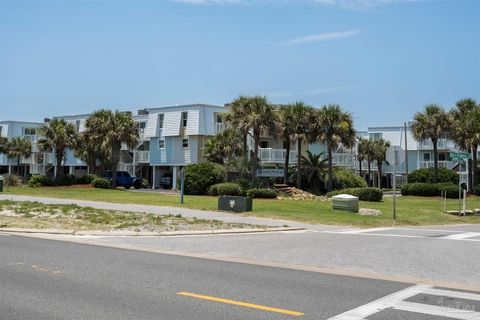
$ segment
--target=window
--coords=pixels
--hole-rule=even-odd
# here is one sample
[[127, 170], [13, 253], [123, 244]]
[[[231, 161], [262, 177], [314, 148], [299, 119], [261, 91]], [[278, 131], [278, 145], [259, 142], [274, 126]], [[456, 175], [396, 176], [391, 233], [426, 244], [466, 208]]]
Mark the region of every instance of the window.
[[382, 139], [382, 133], [369, 133], [369, 139], [373, 141], [377, 141], [381, 139]]
[[163, 139], [159, 140], [159, 149], [165, 149], [165, 141], [166, 140]]
[[163, 129], [164, 119], [164, 114], [159, 114], [158, 119], [158, 121], [159, 129]]
[[139, 122], [138, 125], [139, 129], [144, 129], [146, 126], [146, 122]]
[[217, 114], [216, 117], [216, 122], [219, 123], [223, 123], [223, 118], [221, 114]]
[[263, 140], [262, 139], [259, 143], [259, 147], [262, 148], [269, 148], [269, 141]]
[[182, 126], [185, 128], [187, 126], [188, 112], [182, 112], [181, 117], [182, 122]]
[[0, 138], [2, 135], [3, 126], [0, 126]]
[[36, 129], [34, 128], [24, 128], [24, 135], [35, 135], [36, 133]]
[[446, 154], [444, 153], [439, 153], [438, 156], [438, 160], [441, 161], [446, 161]]
[[184, 148], [188, 148], [189, 146], [189, 139], [187, 138], [188, 139], [183, 139], [182, 142], [182, 147]]
[[80, 130], [80, 120], [76, 120], [75, 123], [75, 127], [77, 132], [81, 131]]
[[423, 160], [426, 161], [430, 161], [430, 153], [424, 153], [423, 156]]

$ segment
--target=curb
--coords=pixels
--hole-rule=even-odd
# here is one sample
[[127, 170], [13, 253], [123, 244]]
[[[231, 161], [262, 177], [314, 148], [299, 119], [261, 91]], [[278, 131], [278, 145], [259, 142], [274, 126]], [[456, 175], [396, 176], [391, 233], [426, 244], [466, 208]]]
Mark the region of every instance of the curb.
[[238, 234], [255, 233], [279, 232], [284, 231], [296, 231], [305, 230], [305, 228], [285, 227], [273, 227], [271, 228], [260, 228], [238, 229], [225, 229], [201, 231], [179, 231], [157, 232], [122, 232], [114, 231], [110, 232], [106, 231], [81, 231], [71, 230], [33, 229], [11, 228], [0, 228], [0, 232], [11, 233], [45, 234], [58, 235], [73, 235], [82, 236], [86, 235], [93, 236], [109, 236], [113, 237], [115, 236], [119, 237], [130, 236], [173, 236], [208, 235]]

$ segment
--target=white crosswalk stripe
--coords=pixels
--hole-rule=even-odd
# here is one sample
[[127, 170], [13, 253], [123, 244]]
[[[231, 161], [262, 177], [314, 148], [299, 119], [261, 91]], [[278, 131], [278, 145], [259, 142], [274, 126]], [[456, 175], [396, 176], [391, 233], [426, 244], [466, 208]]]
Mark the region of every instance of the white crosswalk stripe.
[[462, 308], [448, 306], [424, 304], [423, 303], [404, 301], [420, 294], [425, 294], [453, 298], [477, 301], [480, 301], [480, 294], [441, 289], [434, 288], [427, 285], [415, 285], [376, 300], [328, 319], [329, 320], [363, 320], [372, 315], [387, 309], [390, 310], [398, 310], [420, 314], [424, 314], [432, 316], [445, 317], [462, 320], [476, 320], [480, 319], [480, 312], [476, 311], [474, 306], [469, 306], [465, 304]]

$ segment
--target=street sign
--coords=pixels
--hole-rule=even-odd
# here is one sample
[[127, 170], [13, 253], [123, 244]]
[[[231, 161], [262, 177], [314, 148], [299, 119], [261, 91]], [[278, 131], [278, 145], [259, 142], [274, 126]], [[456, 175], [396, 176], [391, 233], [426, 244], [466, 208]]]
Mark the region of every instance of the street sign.
[[284, 169], [263, 168], [258, 168], [260, 169], [257, 169], [257, 177], [283, 177], [284, 175]]
[[[386, 154], [386, 158], [387, 162], [391, 165], [395, 165], [394, 164], [398, 165], [402, 164], [405, 160], [405, 153], [403, 149], [399, 146], [390, 146], [387, 151]], [[395, 155], [396, 152], [396, 157]]]
[[460, 160], [471, 159], [471, 154], [467, 152], [450, 152], [449, 155], [452, 160]]

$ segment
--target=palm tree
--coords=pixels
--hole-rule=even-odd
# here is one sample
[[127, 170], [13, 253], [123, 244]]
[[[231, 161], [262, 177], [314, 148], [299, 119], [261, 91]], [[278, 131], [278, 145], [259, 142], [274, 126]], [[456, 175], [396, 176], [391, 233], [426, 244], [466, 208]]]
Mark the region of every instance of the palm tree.
[[5, 137], [0, 136], [0, 155], [1, 153], [5, 154], [6, 153], [8, 148], [7, 147], [8, 139]]
[[373, 158], [371, 158], [377, 162], [378, 174], [378, 187], [382, 189], [382, 165], [386, 158], [386, 153], [388, 149], [390, 146], [390, 142], [382, 139], [380, 139], [373, 142]]
[[[31, 155], [32, 149], [32, 145], [30, 141], [26, 139], [20, 137], [16, 137], [8, 141], [6, 145], [6, 154], [9, 159], [17, 158], [17, 167], [16, 174], [19, 175], [20, 173], [20, 160], [22, 156], [27, 157]], [[11, 168], [10, 166], [9, 174], [11, 174]], [[26, 171], [25, 174], [26, 176]]]
[[296, 187], [301, 190], [301, 177], [302, 173], [301, 158], [302, 143], [311, 140], [311, 135], [313, 119], [313, 108], [309, 106], [302, 102], [295, 102], [292, 106], [292, 120], [291, 125], [293, 133], [294, 131], [293, 138], [297, 144], [297, 176]]
[[362, 162], [367, 159], [366, 153], [365, 146], [368, 142], [368, 140], [364, 138], [360, 138], [358, 141], [357, 146], [357, 159], [359, 163], [359, 174], [362, 178], [363, 177], [362, 166]]
[[58, 179], [62, 171], [61, 168], [65, 153], [67, 149], [75, 147], [77, 139], [77, 134], [75, 126], [73, 124], [61, 119], [55, 118], [45, 124], [40, 129], [40, 135], [43, 137], [37, 141], [42, 151], [54, 151], [56, 159], [55, 172], [55, 179]]
[[338, 105], [330, 105], [321, 107], [317, 112], [317, 119], [315, 133], [318, 140], [327, 146], [328, 158], [328, 185], [327, 189], [329, 193], [333, 188], [333, 150], [337, 148], [340, 144], [347, 148], [351, 148], [355, 144], [356, 132], [353, 125], [353, 119], [351, 114], [342, 110], [342, 108]]
[[474, 99], [464, 99], [457, 102], [455, 107], [450, 112], [452, 124], [451, 129], [451, 135], [456, 144], [462, 149], [468, 152], [473, 152], [473, 160], [468, 160], [473, 162], [473, 167], [470, 162], [470, 168], [474, 168], [469, 175], [469, 188], [472, 192], [474, 188], [478, 183], [477, 170], [475, 169], [478, 165], [478, 159], [477, 155], [478, 151], [478, 146], [480, 143], [480, 107]]
[[113, 112], [109, 110], [102, 109], [93, 113], [86, 121], [86, 133], [91, 136], [92, 140], [100, 149], [103, 154], [108, 154], [111, 160], [112, 180], [113, 187], [116, 187], [117, 168], [120, 161], [120, 157], [122, 145], [123, 143], [130, 149], [135, 148], [139, 140], [139, 134], [138, 127], [131, 115], [127, 113], [117, 111]]
[[242, 146], [242, 136], [238, 129], [230, 128], [226, 128], [226, 129], [212, 137], [206, 140], [204, 148], [206, 158], [210, 161], [220, 163], [224, 163], [224, 160], [231, 161], [232, 157], [240, 155], [243, 151]]
[[424, 112], [417, 112], [414, 117], [414, 120], [412, 124], [412, 133], [414, 138], [419, 141], [427, 139], [431, 140], [433, 145], [434, 159], [434, 182], [437, 182], [438, 170], [438, 145], [437, 147], [438, 140], [447, 136], [450, 129], [450, 120], [448, 115], [441, 106], [434, 104], [426, 105]]
[[[305, 176], [307, 181], [311, 188], [318, 191], [320, 188], [312, 188], [312, 181], [322, 182], [322, 174], [326, 167], [326, 163], [329, 159], [327, 158], [321, 159], [324, 154], [322, 152], [318, 154], [313, 154], [310, 150], [306, 150], [307, 156], [301, 156], [301, 160], [303, 171], [303, 176]], [[298, 176], [298, 171], [297, 174]]]
[[82, 132], [79, 136], [74, 151], [74, 156], [80, 159], [87, 164], [89, 174], [90, 173], [95, 173], [97, 168], [97, 159], [103, 159], [99, 149], [93, 140], [91, 135], [87, 132]]
[[254, 158], [252, 162], [252, 178], [255, 179], [256, 175], [256, 171], [258, 164], [258, 157], [259, 141], [262, 136], [268, 136], [274, 132], [276, 125], [276, 119], [277, 115], [273, 106], [268, 101], [266, 97], [258, 96], [254, 96], [252, 97], [248, 97], [246, 102], [248, 112], [244, 121], [247, 127], [252, 130], [254, 142]]
[[277, 122], [279, 136], [281, 136], [284, 141], [286, 151], [285, 155], [284, 172], [284, 184], [288, 184], [288, 171], [290, 159], [291, 141], [295, 134], [294, 128], [293, 128], [292, 124], [294, 120], [294, 108], [291, 104], [289, 105], [283, 105], [279, 106], [278, 111], [278, 124]]
[[234, 128], [238, 129], [241, 133], [242, 137], [243, 155], [245, 159], [247, 159], [248, 153], [248, 148], [247, 143], [248, 135], [251, 129], [247, 121], [248, 115], [251, 111], [250, 97], [244, 96], [240, 96], [232, 102], [229, 106], [230, 112], [226, 114], [226, 122], [230, 124]]
[[374, 155], [374, 150], [373, 145], [374, 141], [372, 140], [362, 138], [359, 142], [358, 149], [358, 153], [359, 161], [362, 160], [367, 160], [367, 177], [363, 177], [367, 180], [368, 186], [371, 186], [371, 163], [373, 159]]

